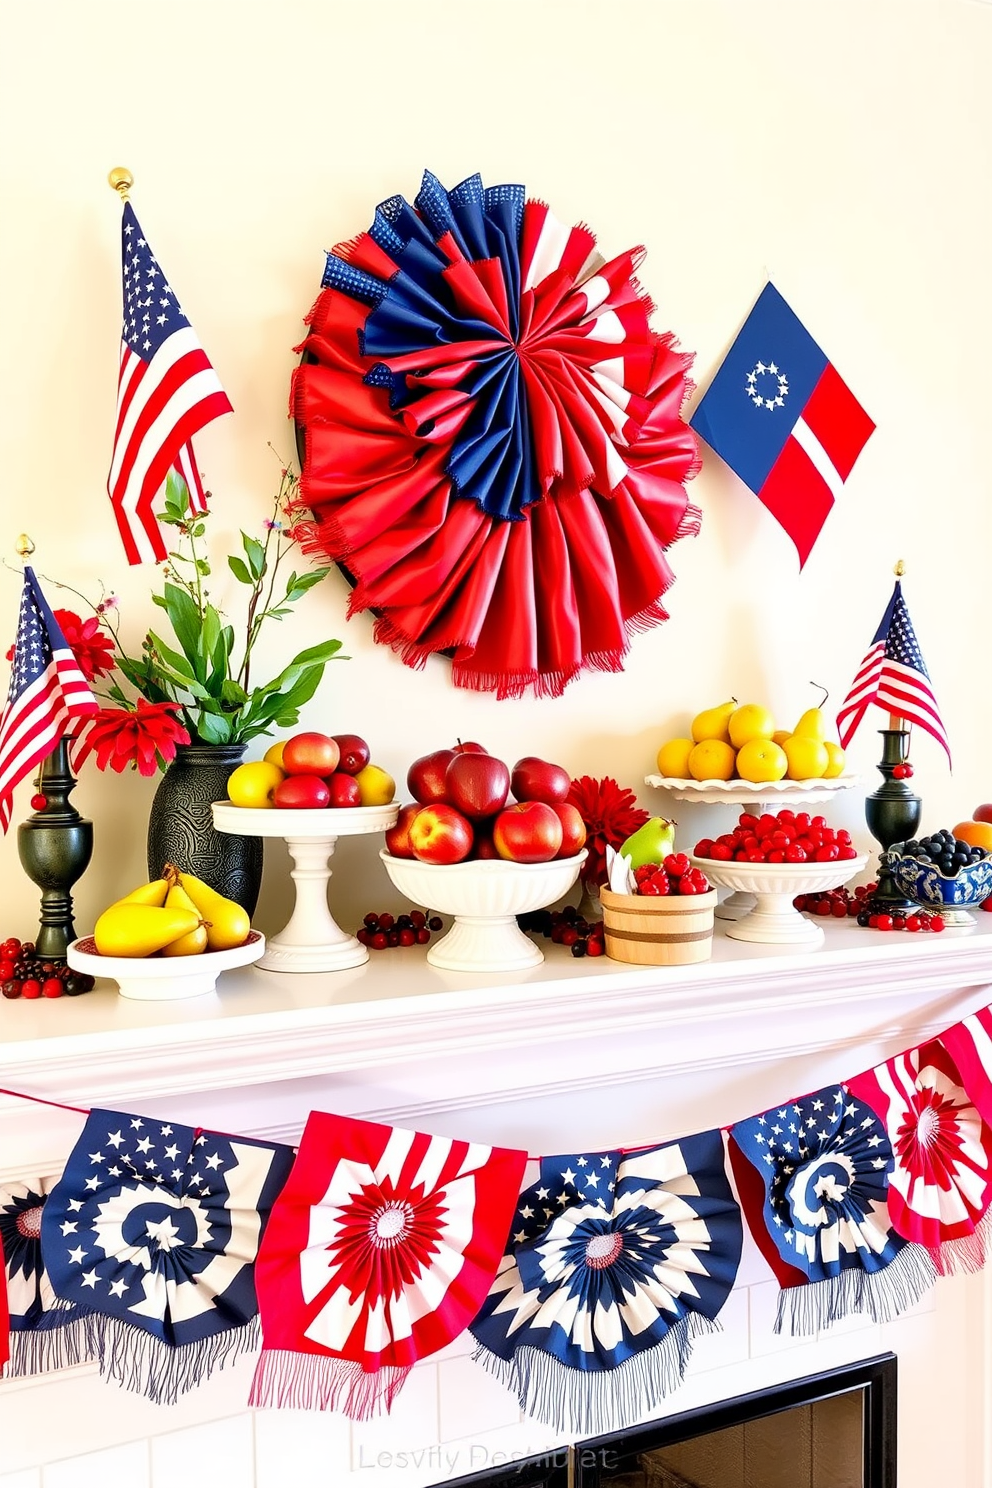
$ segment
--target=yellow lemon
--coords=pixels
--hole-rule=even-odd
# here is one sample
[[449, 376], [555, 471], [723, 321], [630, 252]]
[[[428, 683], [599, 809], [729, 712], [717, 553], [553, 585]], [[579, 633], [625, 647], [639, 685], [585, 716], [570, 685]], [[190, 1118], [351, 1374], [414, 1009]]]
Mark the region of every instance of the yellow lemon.
[[707, 739], [695, 745], [688, 757], [687, 764], [689, 776], [697, 781], [712, 780], [728, 780], [733, 778], [735, 770], [735, 750], [727, 743], [718, 739]]
[[388, 804], [395, 798], [395, 781], [387, 772], [377, 765], [370, 763], [360, 770], [354, 778], [359, 786], [361, 806], [380, 806]]
[[731, 714], [728, 725], [730, 742], [737, 749], [754, 739], [761, 739], [771, 740], [775, 730], [774, 718], [768, 709], [759, 704], [751, 703], [740, 706]]
[[809, 735], [794, 734], [783, 746], [788, 762], [788, 778], [794, 780], [807, 780], [823, 778], [830, 763], [830, 757], [824, 743]]
[[677, 738], [668, 741], [659, 748], [657, 759], [657, 767], [660, 774], [669, 778], [685, 779], [689, 777], [688, 759], [696, 745], [691, 738]]
[[753, 782], [771, 782], [780, 780], [786, 775], [788, 764], [786, 748], [777, 744], [769, 737], [754, 737], [740, 747], [737, 754], [737, 771], [740, 778]]
[[285, 777], [283, 770], [270, 761], [263, 760], [245, 763], [237, 767], [229, 778], [227, 786], [228, 798], [234, 805], [245, 808], [273, 808], [272, 796], [275, 789]]
[[824, 743], [828, 754], [829, 763], [822, 778], [837, 778], [843, 774], [846, 759], [845, 752], [839, 744], [827, 739]]
[[266, 762], [276, 765], [280, 770], [284, 769], [283, 762], [283, 752], [288, 741], [282, 740], [271, 745], [263, 757]]

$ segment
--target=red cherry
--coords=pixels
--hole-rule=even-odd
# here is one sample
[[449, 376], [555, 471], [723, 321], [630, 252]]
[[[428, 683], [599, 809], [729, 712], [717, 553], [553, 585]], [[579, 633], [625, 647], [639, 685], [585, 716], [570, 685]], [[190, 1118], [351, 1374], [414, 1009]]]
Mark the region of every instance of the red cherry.
[[586, 943], [586, 954], [591, 957], [597, 957], [603, 955], [605, 951], [604, 940], [600, 937], [594, 937], [590, 936]]
[[41, 987], [42, 996], [49, 998], [56, 998], [62, 996], [64, 991], [63, 984], [60, 978], [56, 977], [50, 977], [44, 981]]
[[906, 920], [906, 929], [910, 932], [918, 932], [922, 927], [922, 921], [920, 917], [916, 915], [910, 915]]
[[939, 915], [933, 915], [930, 920], [930, 930], [936, 932], [942, 932], [945, 928], [945, 920]]
[[416, 931], [416, 939], [418, 945], [429, 944], [431, 932], [426, 926], [419, 926]]
[[379, 930], [372, 935], [369, 943], [371, 948], [378, 950], [385, 949], [388, 944], [388, 937], [385, 931]]
[[39, 792], [32, 795], [30, 799], [30, 805], [33, 811], [39, 812], [43, 810], [47, 807], [47, 799], [44, 794]]
[[35, 978], [31, 978], [24, 981], [21, 988], [21, 995], [26, 999], [36, 999], [40, 997], [42, 989], [40, 981]]
[[887, 913], [883, 913], [874, 917], [875, 919], [875, 928], [881, 931], [891, 931], [893, 928], [893, 917]]

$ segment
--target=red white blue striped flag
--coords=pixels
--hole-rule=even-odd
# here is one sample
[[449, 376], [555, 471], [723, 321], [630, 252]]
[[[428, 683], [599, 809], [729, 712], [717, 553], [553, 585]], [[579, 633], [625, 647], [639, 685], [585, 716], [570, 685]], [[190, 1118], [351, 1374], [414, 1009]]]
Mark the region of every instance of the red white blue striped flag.
[[839, 740], [846, 749], [871, 702], [910, 723], [915, 723], [932, 735], [944, 749], [951, 762], [949, 745], [925, 664], [918, 643], [898, 579], [890, 601], [872, 642], [837, 716]]
[[100, 708], [40, 589], [32, 569], [25, 567], [17, 636], [13, 650], [11, 676], [7, 702], [0, 720], [0, 825], [5, 834], [10, 824], [13, 790], [46, 758], [62, 737], [69, 721], [97, 712]]
[[160, 562], [167, 556], [167, 544], [153, 509], [171, 468], [175, 468], [188, 484], [193, 511], [205, 511], [204, 493], [191, 442], [193, 435], [221, 414], [233, 411], [231, 404], [143, 234], [130, 203], [125, 203], [122, 226], [123, 320], [114, 447], [108, 489], [129, 563]]

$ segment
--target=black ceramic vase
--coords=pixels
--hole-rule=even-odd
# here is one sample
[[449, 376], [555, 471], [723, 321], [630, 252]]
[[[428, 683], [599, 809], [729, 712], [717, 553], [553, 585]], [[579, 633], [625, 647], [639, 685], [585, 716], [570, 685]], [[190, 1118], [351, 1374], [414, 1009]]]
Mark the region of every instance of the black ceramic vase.
[[214, 829], [211, 803], [226, 800], [227, 781], [244, 756], [244, 745], [200, 745], [178, 746], [175, 760], [170, 764], [161, 779], [150, 809], [147, 845], [147, 863], [150, 880], [160, 877], [167, 862], [201, 879], [218, 892], [240, 904], [250, 915], [254, 913], [260, 889], [263, 863], [263, 839], [219, 833]]
[[[909, 730], [888, 729], [879, 731], [883, 741], [883, 755], [878, 767], [884, 778], [882, 785], [865, 800], [866, 822], [872, 834], [885, 852], [893, 843], [908, 840], [915, 836], [921, 819], [922, 803], [906, 780], [895, 778], [893, 772], [896, 766], [906, 763], [909, 738]], [[887, 869], [880, 863], [877, 892], [874, 897], [874, 905], [889, 912], [898, 911], [912, 912], [917, 906], [901, 892]]]
[[89, 864], [93, 847], [93, 829], [91, 821], [82, 818], [68, 798], [77, 783], [69, 765], [67, 740], [63, 738], [41, 765], [35, 784], [46, 804], [18, 826], [18, 854], [26, 874], [42, 891], [39, 929], [36, 939], [37, 952], [42, 959], [64, 961], [67, 947], [75, 937], [71, 889]]

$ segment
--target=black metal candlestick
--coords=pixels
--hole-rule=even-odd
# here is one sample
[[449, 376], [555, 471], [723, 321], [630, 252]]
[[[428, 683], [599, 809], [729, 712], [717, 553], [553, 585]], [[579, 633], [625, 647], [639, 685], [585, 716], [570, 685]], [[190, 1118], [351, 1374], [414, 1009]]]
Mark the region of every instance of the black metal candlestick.
[[894, 777], [895, 768], [907, 762], [909, 729], [890, 728], [879, 731], [883, 741], [883, 755], [878, 767], [884, 778], [882, 785], [865, 800], [865, 812], [868, 828], [883, 849], [880, 859], [877, 891], [873, 897], [872, 910], [881, 912], [913, 913], [919, 906], [902, 894], [884, 863], [884, 854], [893, 843], [908, 840], [915, 836], [921, 817], [922, 803], [906, 780]]
[[67, 945], [76, 938], [71, 889], [89, 864], [93, 846], [93, 827], [90, 821], [83, 819], [68, 799], [77, 782], [69, 767], [68, 743], [64, 737], [42, 763], [35, 787], [45, 798], [45, 805], [18, 826], [18, 851], [21, 863], [29, 878], [42, 890], [40, 924], [36, 943], [39, 959], [65, 961]]

